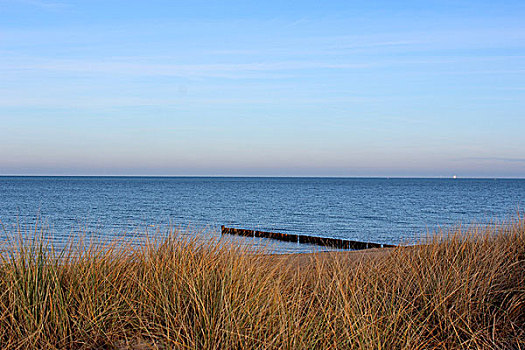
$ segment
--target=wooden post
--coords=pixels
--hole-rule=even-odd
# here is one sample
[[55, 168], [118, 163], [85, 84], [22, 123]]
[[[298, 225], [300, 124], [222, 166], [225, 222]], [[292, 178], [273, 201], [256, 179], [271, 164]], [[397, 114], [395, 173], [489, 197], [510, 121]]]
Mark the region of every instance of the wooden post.
[[256, 237], [273, 239], [283, 241], [300, 243], [331, 247], [341, 249], [346, 249], [359, 250], [372, 248], [395, 247], [395, 245], [355, 241], [333, 238], [291, 234], [271, 232], [242, 229], [230, 228], [221, 225], [221, 234], [226, 234], [239, 235], [249, 237]]

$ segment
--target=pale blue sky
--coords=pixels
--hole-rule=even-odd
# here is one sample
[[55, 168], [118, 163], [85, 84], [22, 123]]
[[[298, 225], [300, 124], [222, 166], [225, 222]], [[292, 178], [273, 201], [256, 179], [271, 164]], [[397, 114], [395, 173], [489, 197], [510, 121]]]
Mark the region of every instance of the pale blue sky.
[[289, 1], [116, 1], [0, 0], [0, 174], [95, 175], [258, 175], [301, 176], [428, 176], [525, 177], [525, 1]]

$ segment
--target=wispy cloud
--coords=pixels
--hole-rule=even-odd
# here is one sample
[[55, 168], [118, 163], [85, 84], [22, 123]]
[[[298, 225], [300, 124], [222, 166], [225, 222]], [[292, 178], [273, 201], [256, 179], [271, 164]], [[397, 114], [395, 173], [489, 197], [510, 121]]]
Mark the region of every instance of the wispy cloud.
[[136, 63], [129, 61], [74, 60], [37, 60], [23, 62], [12, 60], [3, 63], [0, 69], [7, 72], [28, 70], [37, 71], [51, 71], [93, 73], [103, 73], [154, 76], [201, 77], [241, 78], [248, 77], [250, 73], [265, 72], [265, 77], [272, 78], [266, 72], [282, 72], [313, 69], [332, 69], [336, 70], [347, 69], [365, 69], [375, 66], [371, 63], [332, 63], [326, 62], [304, 61], [260, 62], [247, 63], [203, 64], [178, 64]]
[[[225, 49], [210, 50], [209, 54], [226, 55], [245, 55], [245, 56], [266, 54], [277, 55], [316, 55], [320, 54], [325, 55], [338, 55], [349, 51], [374, 48], [386, 47], [400, 47], [410, 45], [416, 45], [422, 42], [406, 40], [376, 41], [367, 42], [368, 38], [360, 38], [359, 41], [342, 41], [337, 44], [333, 44], [334, 39], [323, 38], [321, 39], [313, 40], [314, 42], [310, 47], [306, 48], [302, 45], [300, 47], [280, 46], [276, 46], [263, 48]], [[323, 39], [327, 41], [324, 43]]]
[[257, 106], [264, 105], [269, 106], [282, 104], [284, 99], [288, 106], [298, 105], [302, 106], [321, 105], [329, 104], [333, 108], [338, 104], [356, 103], [365, 102], [385, 102], [385, 98], [362, 96], [330, 97], [320, 98], [292, 98], [288, 97], [280, 99], [278, 98], [233, 98], [229, 97], [221, 98], [198, 97], [176, 96], [172, 98], [158, 98], [115, 96], [106, 97], [98, 96], [96, 98], [78, 96], [65, 99], [61, 96], [36, 97], [34, 96], [9, 96], [9, 94], [4, 94], [0, 99], [0, 107], [16, 107], [59, 108], [82, 108], [87, 110], [105, 108], [140, 107], [156, 107], [160, 106], [164, 107], [173, 108], [184, 107], [182, 108], [205, 106]]
[[[414, 70], [417, 66], [440, 65], [450, 65], [456, 63], [466, 64], [477, 62], [499, 62], [511, 59], [519, 60], [524, 56], [492, 56], [488, 57], [480, 56], [473, 57], [451, 56], [438, 58], [414, 59], [401, 57], [385, 59], [380, 57], [365, 62], [356, 60], [344, 62], [329, 60], [295, 60], [291, 59], [283, 60], [226, 63], [178, 64], [165, 62], [170, 60], [170, 56], [158, 57], [149, 57], [133, 56], [113, 58], [73, 59], [50, 59], [24, 56], [19, 57], [13, 51], [3, 51], [4, 57], [0, 58], [0, 70], [7, 74], [11, 72], [36, 71], [44, 71], [111, 74], [120, 74], [136, 76], [210, 77], [215, 78], [229, 78], [233, 79], [252, 78], [259, 76], [269, 79], [286, 77], [282, 74], [291, 74], [295, 71], [323, 69], [330, 70], [357, 70], [398, 66], [405, 66]], [[458, 74], [462, 75], [475, 74], [523, 74], [525, 70], [519, 69], [478, 69], [455, 71], [457, 70], [446, 71], [440, 70], [433, 73], [437, 74]], [[433, 74], [430, 70], [427, 74]]]
[[53, 1], [39, 0], [2, 0], [4, 1], [0, 1], [0, 3], [16, 3], [40, 8], [45, 9], [53, 10], [67, 8], [65, 7], [69, 7], [72, 5], [62, 2]]
[[463, 158], [454, 159], [457, 161], [466, 161], [470, 160], [481, 161], [495, 161], [499, 162], [516, 163], [525, 163], [525, 158], [521, 158], [501, 157], [467, 157]]

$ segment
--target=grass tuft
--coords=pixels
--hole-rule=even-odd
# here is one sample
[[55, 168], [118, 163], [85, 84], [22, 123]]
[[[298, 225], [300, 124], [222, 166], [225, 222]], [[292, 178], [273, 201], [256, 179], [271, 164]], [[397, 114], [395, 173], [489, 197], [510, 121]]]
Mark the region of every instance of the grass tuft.
[[518, 219], [505, 226], [461, 228], [436, 235], [423, 245], [380, 250], [374, 252], [324, 253], [289, 256], [274, 256], [223, 243], [179, 239], [176, 231], [163, 238], [147, 240], [143, 245], [126, 245], [121, 242], [99, 245], [76, 241], [57, 252], [43, 238], [44, 230], [35, 228], [28, 240], [18, 231], [19, 239], [0, 255], [0, 345], [10, 349], [171, 349], [303, 349], [307, 348], [362, 349], [525, 349], [525, 220]]

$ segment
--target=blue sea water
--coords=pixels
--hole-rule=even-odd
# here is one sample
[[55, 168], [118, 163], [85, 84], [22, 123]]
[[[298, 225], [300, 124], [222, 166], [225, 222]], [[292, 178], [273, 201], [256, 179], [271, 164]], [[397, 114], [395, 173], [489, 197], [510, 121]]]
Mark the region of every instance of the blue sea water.
[[[88, 231], [109, 239], [122, 236], [134, 237], [142, 235], [147, 229], [149, 233], [162, 232], [169, 225], [192, 228], [187, 232], [193, 232], [197, 229], [206, 229], [208, 235], [217, 235], [220, 225], [277, 232], [305, 234], [391, 244], [415, 242], [429, 231], [458, 224], [483, 223], [515, 217], [525, 203], [525, 179], [436, 179], [380, 178], [317, 178], [189, 177], [0, 177], [0, 219], [7, 232], [18, 224], [30, 225], [39, 220], [50, 226], [48, 231], [55, 241], [66, 241], [73, 232]], [[290, 243], [272, 242], [272, 250], [279, 252], [300, 252], [312, 250], [312, 247]], [[247, 241], [255, 245], [267, 245], [266, 239]]]

